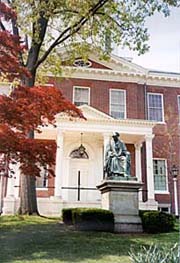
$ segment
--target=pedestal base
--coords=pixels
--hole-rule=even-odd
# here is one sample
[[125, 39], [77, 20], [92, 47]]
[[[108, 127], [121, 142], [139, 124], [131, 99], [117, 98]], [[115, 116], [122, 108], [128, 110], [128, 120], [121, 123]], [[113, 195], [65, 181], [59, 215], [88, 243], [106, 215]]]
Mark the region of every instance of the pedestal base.
[[112, 211], [114, 215], [115, 223], [115, 232], [142, 232], [141, 220], [139, 216], [138, 195], [138, 189], [143, 185], [139, 182], [135, 181], [122, 181], [108, 180], [104, 180], [101, 184], [96, 187], [101, 191], [102, 199], [102, 208]]

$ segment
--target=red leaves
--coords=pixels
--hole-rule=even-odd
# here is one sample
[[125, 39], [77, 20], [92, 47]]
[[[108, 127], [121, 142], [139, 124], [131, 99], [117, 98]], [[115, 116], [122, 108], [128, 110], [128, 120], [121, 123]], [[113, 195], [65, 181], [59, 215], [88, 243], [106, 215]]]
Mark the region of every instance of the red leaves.
[[[28, 175], [39, 176], [40, 168], [40, 166], [45, 167], [50, 167], [55, 164], [56, 144], [54, 141], [39, 141], [32, 139], [21, 139], [20, 141], [19, 158], [20, 164], [21, 162], [20, 169], [22, 170], [23, 174]], [[52, 174], [53, 176], [52, 170], [49, 170]]]
[[0, 17], [1, 17], [3, 16], [6, 21], [10, 20], [11, 19], [16, 19], [17, 17], [16, 12], [13, 10], [6, 4], [2, 2], [0, 2]]
[[19, 86], [13, 91], [9, 97], [4, 95], [0, 97], [0, 124], [7, 123], [11, 128], [15, 128], [24, 133], [25, 135], [29, 130], [33, 130], [38, 128], [38, 126], [44, 124], [43, 119], [48, 119], [49, 123], [52, 123], [56, 114], [60, 112], [67, 112], [70, 116], [79, 117], [83, 117], [83, 116], [80, 110], [76, 108], [73, 104], [64, 97], [59, 89], [54, 87], [41, 87], [41, 86], [29, 88], [27, 87]]
[[20, 45], [20, 39], [19, 37], [14, 35], [5, 29], [5, 28], [2, 21], [4, 20], [8, 21], [12, 19], [16, 20], [16, 15], [15, 11], [14, 11], [4, 3], [3, 4], [0, 0], [0, 77], [3, 73], [4, 74], [11, 80], [15, 78], [20, 78], [24, 76], [30, 76], [30, 74], [26, 68], [20, 63], [20, 57], [25, 47]]
[[17, 77], [17, 78], [25, 76], [30, 76], [30, 74], [26, 68], [20, 64], [19, 58], [19, 54], [21, 53], [23, 48], [20, 45], [19, 41], [19, 37], [13, 35], [7, 31], [0, 31], [0, 75], [3, 73], [7, 75], [7, 77], [11, 80]]
[[14, 160], [21, 163], [20, 168], [24, 174], [38, 176], [39, 174], [39, 165], [43, 166], [47, 165], [52, 166], [55, 160], [56, 144], [52, 141], [39, 141], [27, 138], [27, 135], [30, 130], [38, 129], [38, 126], [43, 124], [44, 117], [50, 123], [54, 122], [54, 116], [60, 112], [65, 112], [74, 117], [83, 117], [81, 111], [74, 106], [71, 102], [65, 99], [60, 90], [54, 87], [44, 87], [40, 86], [31, 88], [19, 86], [8, 96], [4, 95], [0, 96], [0, 154], [5, 154], [9, 160]]
[[[13, 131], [6, 125], [0, 125], [0, 156], [4, 155], [8, 161], [9, 166], [12, 161], [20, 163], [20, 168], [23, 173], [27, 175], [39, 176], [40, 171], [39, 167], [48, 165], [50, 167], [55, 163], [56, 143], [53, 141], [39, 141], [23, 137], [22, 134]], [[4, 169], [4, 167], [0, 167], [0, 170]], [[52, 173], [52, 170], [49, 171]]]

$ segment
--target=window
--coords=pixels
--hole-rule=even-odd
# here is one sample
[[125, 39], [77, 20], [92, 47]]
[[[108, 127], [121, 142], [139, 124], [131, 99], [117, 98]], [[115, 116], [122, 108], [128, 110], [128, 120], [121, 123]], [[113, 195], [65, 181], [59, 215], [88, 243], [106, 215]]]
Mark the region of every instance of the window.
[[126, 117], [126, 102], [125, 104], [126, 98], [126, 91], [124, 90], [115, 89], [111, 89], [110, 92], [110, 115], [115, 118], [118, 119], [125, 119]]
[[48, 173], [47, 168], [43, 167], [41, 167], [40, 176], [41, 177], [36, 177], [36, 188], [47, 188], [48, 184]]
[[80, 147], [76, 149], [71, 152], [70, 157], [73, 159], [89, 159], [89, 157], [84, 146], [82, 145], [80, 145]]
[[180, 121], [180, 95], [178, 95], [178, 111], [179, 115], [178, 113], [179, 117], [179, 123]]
[[167, 172], [166, 165], [166, 160], [155, 159], [154, 161], [153, 159], [153, 165], [154, 181], [154, 185], [155, 191], [165, 191], [169, 190], [167, 188], [167, 174], [166, 170]]
[[74, 66], [79, 67], [87, 67], [85, 68], [91, 67], [92, 63], [90, 61], [86, 61], [82, 59], [76, 59], [74, 62]]
[[148, 120], [156, 121], [160, 122], [162, 122], [164, 121], [163, 106], [163, 95], [161, 94], [149, 93], [147, 94], [148, 98]]
[[87, 104], [88, 106], [90, 99], [90, 95], [89, 97], [90, 89], [87, 87], [74, 87], [73, 101], [76, 106], [81, 106], [79, 105]]
[[168, 207], [164, 206], [166, 207], [161, 206], [163, 207], [159, 206], [158, 209], [159, 211], [167, 213], [170, 213], [170, 205], [166, 206]]

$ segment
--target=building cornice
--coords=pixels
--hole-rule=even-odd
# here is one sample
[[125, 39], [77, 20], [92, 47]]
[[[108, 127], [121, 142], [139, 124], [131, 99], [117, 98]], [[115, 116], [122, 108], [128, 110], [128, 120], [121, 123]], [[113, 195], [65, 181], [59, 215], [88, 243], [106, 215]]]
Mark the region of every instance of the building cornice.
[[[162, 72], [161, 74], [157, 72], [153, 71], [148, 71], [148, 70], [143, 72], [133, 71], [125, 71], [104, 69], [94, 68], [78, 68], [66, 66], [67, 67], [63, 67], [63, 69], [61, 77], [68, 78], [89, 79], [96, 80], [122, 82], [130, 82], [135, 83], [142, 84], [146, 83], [148, 85], [170, 87], [180, 88], [180, 74]], [[49, 76], [54, 76], [51, 74], [49, 74]]]
[[56, 124], [58, 127], [58, 122], [61, 126], [62, 122], [76, 123], [78, 122], [82, 124], [82, 123], [97, 124], [102, 124], [106, 126], [111, 125], [127, 126], [132, 127], [132, 126], [149, 128], [153, 128], [157, 123], [157, 122], [140, 119], [103, 119], [99, 119], [93, 118], [85, 120], [80, 118], [74, 118], [63, 115], [59, 115], [56, 119]]

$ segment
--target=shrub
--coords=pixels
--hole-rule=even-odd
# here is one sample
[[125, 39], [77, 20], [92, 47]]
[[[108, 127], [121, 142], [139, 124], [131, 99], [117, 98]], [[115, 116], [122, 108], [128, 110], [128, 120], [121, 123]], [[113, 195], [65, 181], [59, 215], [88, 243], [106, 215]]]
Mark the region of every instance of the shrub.
[[172, 231], [175, 225], [175, 218], [173, 215], [158, 211], [144, 211], [146, 212], [141, 211], [140, 214], [142, 221], [143, 230], [148, 233], [156, 233], [167, 232]]
[[81, 230], [100, 231], [113, 232], [114, 230], [114, 216], [112, 212], [108, 210], [101, 209], [95, 208], [77, 208], [72, 211], [73, 224], [75, 225], [76, 229]]
[[176, 243], [175, 246], [169, 249], [165, 248], [157, 247], [156, 245], [152, 245], [148, 248], [144, 247], [142, 247], [140, 251], [136, 252], [132, 251], [129, 253], [131, 261], [134, 263], [179, 263], [180, 255], [178, 250], [178, 246]]
[[62, 210], [62, 219], [65, 224], [72, 225], [73, 224], [72, 219], [72, 212], [73, 208], [65, 208], [63, 209]]

